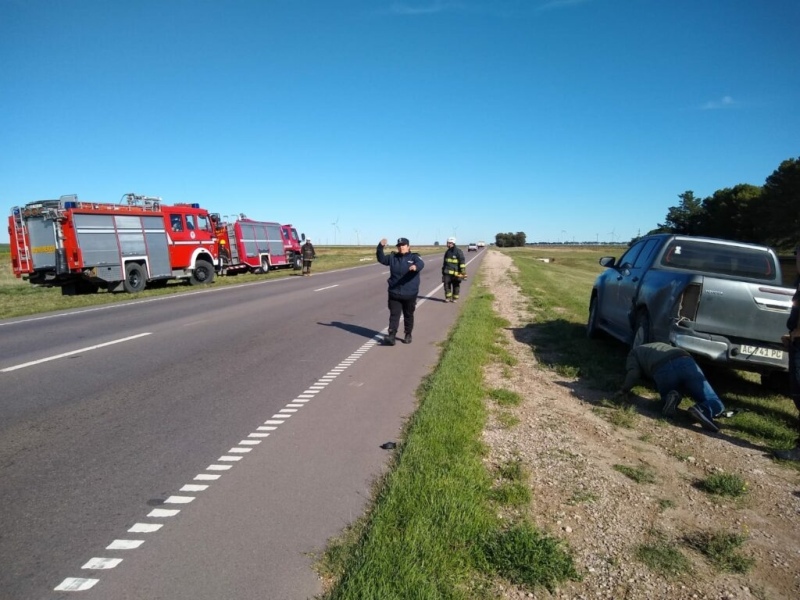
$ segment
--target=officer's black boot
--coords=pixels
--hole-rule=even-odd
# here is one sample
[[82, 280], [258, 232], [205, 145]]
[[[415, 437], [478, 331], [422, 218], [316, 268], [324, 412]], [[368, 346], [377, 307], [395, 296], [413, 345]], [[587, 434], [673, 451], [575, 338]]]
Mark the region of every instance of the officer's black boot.
[[406, 332], [405, 335], [404, 339], [401, 341], [406, 344], [411, 344], [412, 342], [412, 336], [411, 332]]
[[392, 346], [396, 345], [395, 344], [396, 336], [396, 331], [392, 330], [388, 330], [388, 335], [384, 337], [384, 341], [385, 345]]

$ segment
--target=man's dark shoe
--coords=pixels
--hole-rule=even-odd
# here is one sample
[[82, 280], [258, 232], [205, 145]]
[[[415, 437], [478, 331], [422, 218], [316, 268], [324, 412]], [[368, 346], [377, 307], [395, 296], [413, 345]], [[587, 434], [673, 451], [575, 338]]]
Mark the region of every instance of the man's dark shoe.
[[405, 337], [402, 341], [406, 344], [411, 344], [412, 342], [412, 335], [411, 333], [407, 333], [406, 332]]
[[679, 392], [675, 390], [671, 390], [666, 396], [662, 410], [662, 415], [666, 417], [675, 417], [677, 410], [677, 408], [682, 398]]
[[394, 346], [396, 341], [395, 334], [394, 332], [390, 332], [387, 336], [384, 337], [384, 344], [390, 346]]
[[795, 461], [800, 461], [800, 444], [794, 448], [789, 450], [776, 450], [774, 453], [775, 457], [782, 460]]
[[687, 411], [692, 418], [702, 426], [705, 430], [713, 432], [719, 432], [719, 427], [699, 409], [695, 406], [691, 406]]

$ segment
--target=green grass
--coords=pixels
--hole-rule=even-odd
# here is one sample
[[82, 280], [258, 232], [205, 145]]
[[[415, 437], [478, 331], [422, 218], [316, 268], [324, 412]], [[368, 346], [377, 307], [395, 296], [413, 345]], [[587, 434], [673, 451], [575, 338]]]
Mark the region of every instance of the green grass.
[[625, 406], [619, 408], [610, 410], [606, 408], [595, 408], [594, 410], [603, 418], [614, 425], [620, 427], [630, 429], [634, 428], [638, 415], [638, 414], [634, 406]]
[[322, 563], [333, 584], [325, 597], [330, 600], [372, 598], [390, 599], [425, 598], [455, 599], [472, 597], [483, 581], [497, 577], [532, 587], [552, 587], [563, 579], [577, 576], [569, 554], [560, 544], [525, 521], [509, 523], [498, 518], [494, 502], [514, 503], [530, 501], [521, 462], [512, 460], [499, 467], [500, 485], [492, 487], [492, 477], [482, 462], [486, 453], [480, 437], [488, 416], [482, 378], [482, 365], [499, 355], [491, 351], [497, 337], [497, 330], [505, 325], [492, 312], [491, 295], [475, 285], [463, 310], [463, 316], [448, 338], [438, 366], [418, 389], [419, 407], [405, 428], [391, 469], [379, 487], [373, 505], [356, 542], [333, 545], [334, 553], [328, 553]]
[[753, 558], [745, 556], [739, 551], [748, 537], [740, 533], [722, 532], [700, 532], [686, 537], [686, 543], [691, 547], [700, 552], [720, 571], [744, 574], [749, 571], [756, 562]]
[[615, 464], [613, 468], [631, 479], [637, 483], [654, 483], [657, 481], [654, 473], [652, 469], [646, 466], [642, 465], [634, 467], [625, 465]]
[[499, 411], [496, 416], [497, 421], [500, 426], [506, 429], [509, 429], [519, 424], [520, 420], [517, 416], [510, 412], [506, 411]]
[[596, 502], [599, 498], [598, 494], [584, 490], [578, 490], [572, 493], [570, 498], [567, 502], [567, 504], [572, 505], [576, 505]]
[[725, 473], [718, 473], [710, 476], [702, 482], [702, 488], [707, 492], [715, 495], [731, 497], [740, 497], [746, 494], [748, 486], [745, 480], [735, 474]]
[[649, 543], [639, 545], [635, 551], [635, 557], [653, 571], [665, 577], [670, 578], [687, 573], [691, 571], [691, 562], [680, 550], [677, 544], [668, 541], [661, 533], [652, 534], [655, 539]]
[[500, 406], [517, 406], [521, 404], [522, 398], [518, 393], [504, 389], [494, 389], [489, 391], [488, 396]]
[[[488, 562], [496, 572], [502, 573], [510, 582], [533, 588], [541, 585], [552, 592], [560, 581], [571, 579], [580, 579], [569, 554], [560, 542], [544, 535], [528, 523], [524, 522], [494, 533], [485, 544], [485, 554]], [[414, 595], [413, 598], [423, 598], [427, 596]]]
[[675, 502], [669, 499], [663, 498], [657, 501], [658, 506], [660, 511], [664, 511], [675, 507]]

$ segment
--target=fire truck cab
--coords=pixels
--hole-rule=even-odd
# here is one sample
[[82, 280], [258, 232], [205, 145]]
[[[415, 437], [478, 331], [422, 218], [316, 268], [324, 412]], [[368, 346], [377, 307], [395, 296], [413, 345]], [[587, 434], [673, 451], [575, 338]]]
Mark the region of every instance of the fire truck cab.
[[9, 220], [12, 266], [16, 276], [26, 278], [31, 284], [61, 288], [63, 295], [94, 293], [102, 289], [112, 292], [122, 291], [136, 293], [148, 287], [163, 287], [169, 279], [187, 279], [191, 284], [210, 283], [214, 277], [214, 265], [217, 259], [216, 240], [208, 212], [195, 204], [162, 205], [160, 198], [126, 194], [122, 204], [83, 202], [75, 196], [63, 196], [57, 200], [44, 200], [13, 208]]

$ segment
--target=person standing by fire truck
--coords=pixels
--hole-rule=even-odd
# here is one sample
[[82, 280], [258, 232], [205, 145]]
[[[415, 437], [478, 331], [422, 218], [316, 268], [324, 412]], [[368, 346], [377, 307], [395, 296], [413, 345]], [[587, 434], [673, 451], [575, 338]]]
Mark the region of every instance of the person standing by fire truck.
[[460, 283], [466, 276], [466, 263], [463, 251], [456, 246], [456, 240], [453, 236], [447, 239], [447, 249], [444, 256], [442, 271], [442, 279], [444, 286], [446, 302], [455, 302], [459, 299], [460, 287]]
[[310, 238], [307, 238], [301, 249], [302, 255], [302, 276], [310, 276], [311, 266], [312, 262], [316, 257], [315, 250]]

